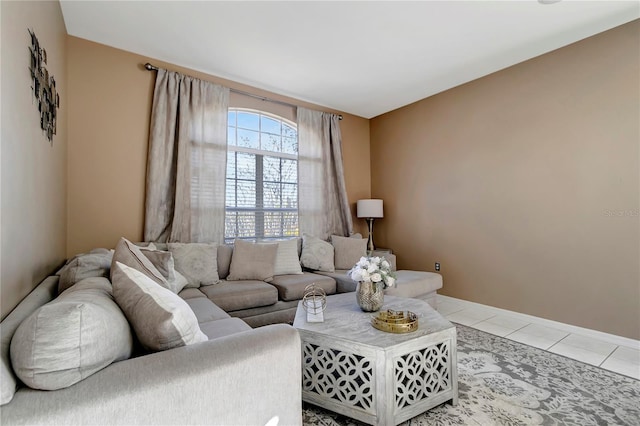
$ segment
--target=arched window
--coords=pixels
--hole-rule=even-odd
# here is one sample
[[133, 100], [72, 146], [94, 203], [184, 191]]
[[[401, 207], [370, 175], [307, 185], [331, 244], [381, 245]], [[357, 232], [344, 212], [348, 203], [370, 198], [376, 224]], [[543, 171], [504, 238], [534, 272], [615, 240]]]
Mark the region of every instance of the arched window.
[[230, 108], [228, 114], [228, 134], [225, 219], [225, 242], [231, 242], [236, 238], [252, 240], [273, 239], [298, 236], [298, 145], [296, 125], [281, 117], [261, 111], [241, 108]]

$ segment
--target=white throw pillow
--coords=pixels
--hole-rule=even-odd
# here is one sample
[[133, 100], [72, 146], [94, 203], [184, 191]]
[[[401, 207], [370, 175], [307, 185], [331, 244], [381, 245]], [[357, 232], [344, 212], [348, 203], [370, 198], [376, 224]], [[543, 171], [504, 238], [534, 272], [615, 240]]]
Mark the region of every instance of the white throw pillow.
[[301, 262], [304, 267], [313, 270], [325, 272], [335, 272], [334, 259], [334, 249], [331, 244], [316, 237], [311, 236], [307, 234], [303, 234], [303, 242], [301, 258]]
[[112, 269], [113, 296], [129, 321], [142, 345], [149, 350], [159, 351], [206, 341], [208, 337], [200, 330], [196, 316], [184, 300], [169, 290], [159, 285], [144, 274], [117, 261]]
[[274, 269], [274, 276], [281, 275], [301, 274], [303, 273], [298, 255], [298, 238], [287, 240], [279, 241], [278, 244]]

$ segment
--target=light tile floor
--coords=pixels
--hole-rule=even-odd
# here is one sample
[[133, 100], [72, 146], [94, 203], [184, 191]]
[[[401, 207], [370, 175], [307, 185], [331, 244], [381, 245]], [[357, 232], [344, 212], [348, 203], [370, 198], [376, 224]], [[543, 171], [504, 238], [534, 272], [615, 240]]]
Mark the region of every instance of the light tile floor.
[[438, 295], [438, 311], [450, 321], [539, 348], [640, 380], [640, 342], [629, 340], [629, 345], [622, 345], [569, 331], [559, 322], [555, 328], [549, 321], [496, 309], [489, 306], [480, 305], [462, 300]]

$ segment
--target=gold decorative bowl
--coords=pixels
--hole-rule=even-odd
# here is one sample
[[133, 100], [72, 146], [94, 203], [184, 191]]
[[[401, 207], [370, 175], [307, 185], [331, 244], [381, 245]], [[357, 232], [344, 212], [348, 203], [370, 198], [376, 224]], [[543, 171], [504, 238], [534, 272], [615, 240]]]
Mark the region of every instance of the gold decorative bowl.
[[404, 311], [385, 310], [387, 311], [381, 311], [377, 316], [372, 319], [372, 326], [377, 329], [386, 332], [399, 334], [412, 332], [418, 330], [418, 319], [415, 313], [409, 311], [403, 312]]

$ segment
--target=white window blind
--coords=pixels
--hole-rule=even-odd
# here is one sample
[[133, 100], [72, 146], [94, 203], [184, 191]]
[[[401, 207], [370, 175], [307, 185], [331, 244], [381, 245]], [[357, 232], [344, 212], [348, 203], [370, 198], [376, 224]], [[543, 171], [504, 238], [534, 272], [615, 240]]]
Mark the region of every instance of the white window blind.
[[230, 242], [237, 238], [253, 240], [272, 239], [298, 236], [298, 143], [296, 125], [280, 117], [260, 111], [244, 109], [228, 109], [228, 134], [225, 221], [225, 241]]

